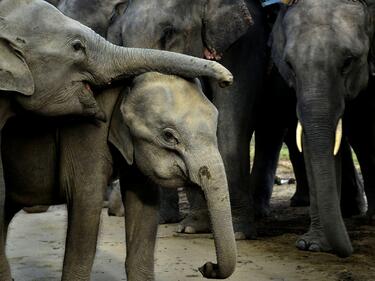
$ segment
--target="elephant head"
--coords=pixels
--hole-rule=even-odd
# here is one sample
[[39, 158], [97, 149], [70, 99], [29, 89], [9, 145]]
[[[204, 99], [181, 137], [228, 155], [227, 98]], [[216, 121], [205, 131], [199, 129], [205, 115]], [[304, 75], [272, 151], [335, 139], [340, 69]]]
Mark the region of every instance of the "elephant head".
[[218, 265], [209, 263], [200, 269], [203, 275], [209, 278], [226, 278], [231, 275], [234, 270], [236, 262], [236, 248], [231, 217], [231, 213], [227, 183], [223, 162], [218, 150], [216, 134], [218, 111], [204, 95], [199, 85], [175, 76], [168, 76], [156, 73], [147, 73], [135, 78], [134, 87], [125, 96], [120, 106], [120, 110], [115, 110], [112, 119], [109, 139], [122, 154], [128, 163], [137, 166], [141, 172], [157, 184], [165, 188], [175, 188], [188, 184], [199, 185], [203, 190], [207, 199], [215, 241]]
[[89, 28], [72, 19], [65, 16], [57, 9], [47, 2], [39, 0], [1, 0], [0, 5], [0, 90], [14, 96], [15, 100], [25, 109], [45, 115], [54, 115], [77, 114], [96, 117], [100, 119], [104, 117], [94, 98], [91, 86], [105, 86], [116, 80], [150, 71], [157, 71], [191, 77], [203, 75], [213, 76], [225, 83], [232, 82], [232, 76], [225, 68], [211, 62], [171, 53], [153, 50], [129, 49], [116, 46], [110, 43]]
[[83, 24], [91, 28], [101, 36], [106, 37], [108, 28], [112, 14], [116, 6], [124, 3], [125, 0], [60, 0], [58, 3], [57, 8], [61, 11], [67, 16], [71, 18], [75, 19], [79, 21]]
[[223, 53], [247, 31], [252, 22], [252, 18], [246, 5], [243, 0], [196, 0], [192, 1], [178, 0], [157, 0], [153, 1], [143, 0], [138, 0], [134, 1], [126, 1], [116, 7], [108, 33], [107, 39], [113, 43], [129, 47], [139, 47], [165, 50], [192, 55], [198, 57], [205, 57], [208, 59], [219, 59]]
[[297, 104], [297, 116], [299, 120], [297, 131], [297, 144], [300, 150], [304, 153], [309, 182], [316, 192], [319, 217], [325, 235], [334, 252], [343, 257], [349, 256], [352, 252], [352, 247], [341, 216], [337, 180], [338, 159], [337, 154], [340, 148], [342, 132], [342, 118], [344, 113], [346, 101], [353, 99], [367, 86], [370, 75], [374, 75], [371, 65], [374, 61], [374, 48], [374, 38], [374, 3], [363, 1], [333, 0], [329, 1], [319, 0], [303, 0], [292, 6], [281, 10], [272, 34], [272, 57], [280, 73], [288, 84], [296, 90]]

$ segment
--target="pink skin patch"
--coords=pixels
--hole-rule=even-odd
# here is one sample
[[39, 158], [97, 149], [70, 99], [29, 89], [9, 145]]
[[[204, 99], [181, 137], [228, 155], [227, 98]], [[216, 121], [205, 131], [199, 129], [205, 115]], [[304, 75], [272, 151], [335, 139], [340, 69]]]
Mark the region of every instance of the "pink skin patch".
[[216, 51], [215, 50], [211, 51], [207, 48], [204, 48], [204, 53], [203, 55], [205, 59], [217, 61], [221, 60], [222, 56], [221, 54], [216, 53]]

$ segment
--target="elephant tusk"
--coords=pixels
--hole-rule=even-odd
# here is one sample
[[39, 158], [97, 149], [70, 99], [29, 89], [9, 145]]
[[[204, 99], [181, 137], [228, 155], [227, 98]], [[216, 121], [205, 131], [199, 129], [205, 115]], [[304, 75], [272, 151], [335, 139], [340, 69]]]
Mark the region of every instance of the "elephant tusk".
[[335, 157], [336, 156], [339, 150], [341, 145], [342, 135], [342, 119], [340, 118], [337, 125], [335, 136], [335, 144], [333, 153]]
[[300, 153], [304, 152], [303, 151], [302, 146], [302, 136], [303, 130], [302, 125], [300, 121], [298, 121], [296, 133], [296, 139], [297, 147]]

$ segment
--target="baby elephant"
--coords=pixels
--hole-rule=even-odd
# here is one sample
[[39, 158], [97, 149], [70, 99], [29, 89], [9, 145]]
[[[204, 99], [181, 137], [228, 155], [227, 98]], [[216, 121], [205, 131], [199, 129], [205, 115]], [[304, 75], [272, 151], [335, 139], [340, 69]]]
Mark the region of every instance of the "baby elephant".
[[[199, 270], [208, 278], [228, 278], [234, 270], [236, 262], [236, 247], [234, 237], [226, 176], [222, 159], [218, 150], [216, 133], [217, 129], [218, 111], [203, 93], [197, 81], [193, 83], [175, 76], [169, 76], [156, 73], [148, 73], [135, 78], [133, 86], [121, 103], [120, 108], [121, 116], [113, 116], [111, 128], [121, 128], [121, 130], [111, 130], [110, 139], [127, 161], [121, 166], [120, 177], [121, 189], [125, 207], [126, 238], [127, 244], [126, 270], [129, 281], [138, 280], [154, 280], [154, 249], [158, 222], [159, 186], [163, 188], [175, 188], [188, 185], [202, 188], [207, 200], [215, 241], [218, 264], [208, 263]], [[123, 126], [115, 126], [115, 122], [122, 122]]]

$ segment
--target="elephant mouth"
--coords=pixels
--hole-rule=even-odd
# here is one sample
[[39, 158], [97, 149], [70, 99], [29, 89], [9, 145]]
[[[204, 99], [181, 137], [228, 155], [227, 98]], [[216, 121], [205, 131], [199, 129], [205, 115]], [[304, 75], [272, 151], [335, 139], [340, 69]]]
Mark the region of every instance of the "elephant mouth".
[[95, 99], [95, 94], [100, 90], [93, 87], [96, 87], [87, 81], [77, 81], [76, 86], [74, 87], [76, 91], [78, 91], [77, 95], [82, 109], [81, 116], [82, 114], [89, 117], [93, 117], [98, 120], [101, 121], [106, 122], [107, 120], [105, 113], [102, 110], [97, 103]]

